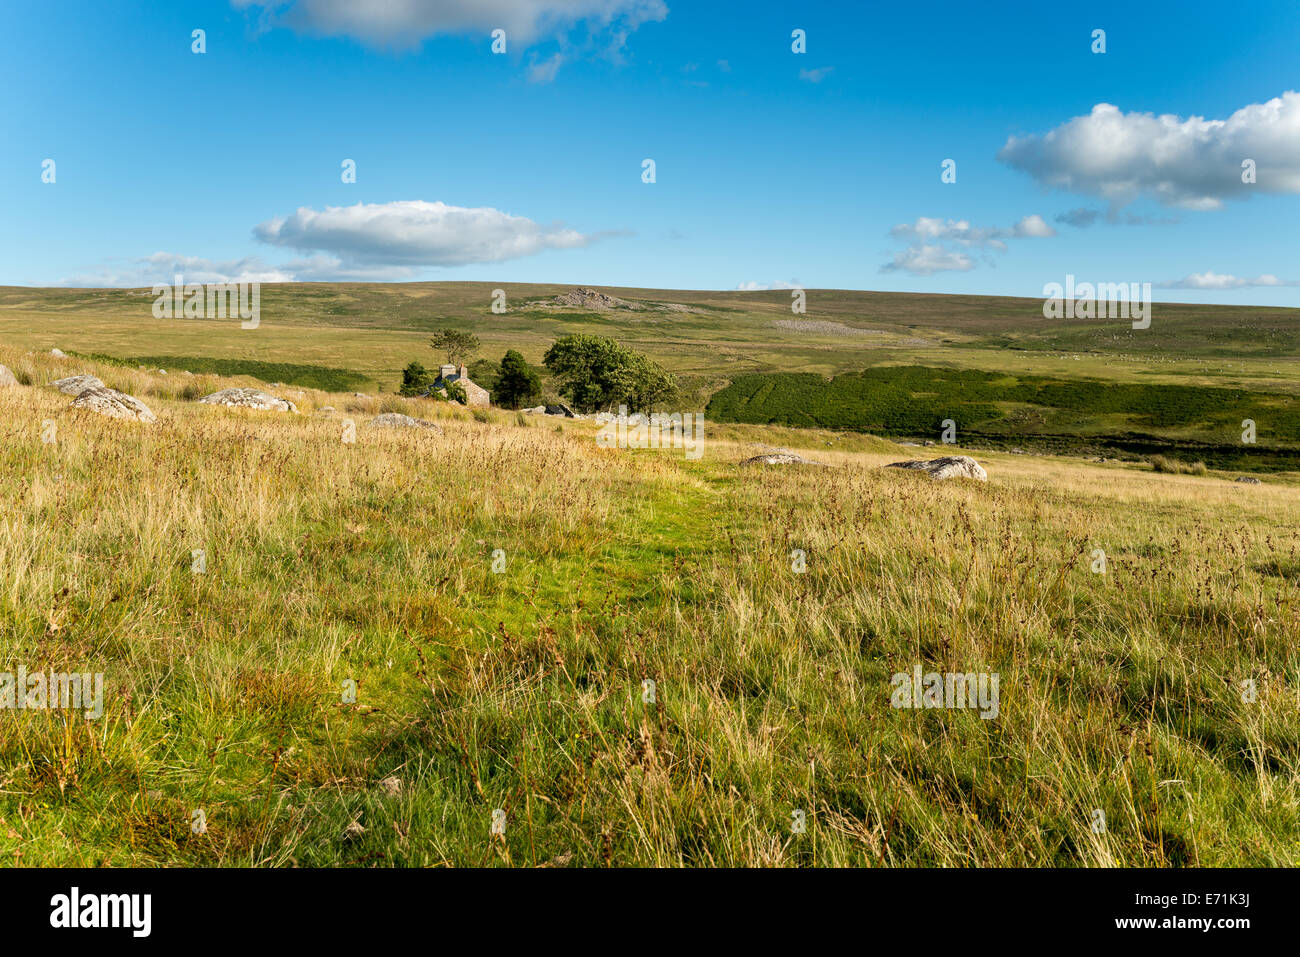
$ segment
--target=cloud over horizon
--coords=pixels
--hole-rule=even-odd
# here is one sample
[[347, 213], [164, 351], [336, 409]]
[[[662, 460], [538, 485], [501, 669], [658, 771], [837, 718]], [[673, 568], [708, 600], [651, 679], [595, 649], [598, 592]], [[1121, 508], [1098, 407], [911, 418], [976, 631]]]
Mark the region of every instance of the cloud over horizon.
[[558, 225], [545, 227], [525, 217], [512, 215], [490, 207], [469, 208], [417, 200], [312, 209], [303, 206], [287, 217], [277, 217], [257, 225], [252, 232], [259, 241], [304, 253], [312, 257], [294, 264], [301, 270], [324, 276], [384, 274], [391, 278], [423, 268], [502, 262], [554, 249], [580, 248], [611, 233], [586, 235]]
[[915, 222], [895, 225], [889, 232], [893, 238], [910, 242], [908, 248], [895, 254], [892, 260], [882, 265], [881, 272], [903, 271], [918, 275], [928, 275], [942, 271], [967, 271], [975, 267], [975, 261], [961, 249], [991, 249], [1002, 251], [1009, 249], [1006, 240], [1025, 238], [1050, 238], [1058, 234], [1039, 214], [1030, 214], [1023, 217], [1011, 228], [976, 227], [966, 220], [955, 220], [920, 216]]
[[1300, 281], [1282, 280], [1270, 274], [1261, 275], [1253, 278], [1214, 273], [1211, 269], [1203, 273], [1194, 273], [1183, 279], [1156, 283], [1157, 288], [1173, 289], [1220, 290], [1259, 287], [1271, 287], [1300, 286]]
[[[1225, 200], [1246, 198], [1254, 191], [1300, 194], [1300, 93], [1291, 90], [1266, 102], [1244, 106], [1224, 121], [1136, 112], [1125, 113], [1110, 103], [1097, 103], [1087, 116], [1077, 116], [1045, 133], [1009, 137], [996, 158], [1030, 175], [1043, 186], [1101, 198], [1118, 208], [1145, 196], [1167, 206], [1197, 210], [1221, 209]], [[1249, 159], [1256, 163], [1256, 184], [1242, 182], [1242, 163]]]

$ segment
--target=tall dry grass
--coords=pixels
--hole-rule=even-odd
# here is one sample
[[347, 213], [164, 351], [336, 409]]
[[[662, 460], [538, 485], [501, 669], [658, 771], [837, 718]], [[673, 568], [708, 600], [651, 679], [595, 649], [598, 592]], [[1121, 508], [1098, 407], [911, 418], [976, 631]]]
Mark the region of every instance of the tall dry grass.
[[[1297, 489], [1284, 481], [1246, 488], [1223, 479], [1021, 456], [986, 456], [989, 484], [940, 483], [878, 467], [904, 454], [866, 438], [808, 450], [833, 469], [738, 469], [756, 443], [792, 445], [799, 434], [729, 426], [696, 463], [670, 453], [598, 449], [591, 423], [543, 424], [431, 402], [278, 390], [303, 408], [301, 416], [212, 408], [191, 402], [180, 379], [0, 351], [0, 360], [33, 385], [0, 391], [0, 608], [5, 666], [105, 672], [105, 716], [94, 722], [55, 711], [0, 712], [0, 859], [26, 864], [413, 865], [1148, 865], [1295, 864], [1297, 856]], [[924, 670], [1000, 674], [999, 714], [890, 708], [891, 675]], [[44, 381], [85, 370], [150, 402], [160, 421], [149, 428], [77, 412]], [[444, 432], [370, 429], [380, 409], [437, 420]], [[41, 443], [43, 420], [57, 423], [57, 443]], [[345, 417], [357, 423], [356, 444], [342, 441]]]

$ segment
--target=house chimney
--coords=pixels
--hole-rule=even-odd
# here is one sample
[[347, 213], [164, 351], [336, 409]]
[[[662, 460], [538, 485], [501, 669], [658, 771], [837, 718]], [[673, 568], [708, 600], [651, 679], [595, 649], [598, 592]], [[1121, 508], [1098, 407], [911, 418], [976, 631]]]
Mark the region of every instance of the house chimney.
[[460, 364], [458, 371], [458, 375], [462, 378], [468, 378], [466, 365]]

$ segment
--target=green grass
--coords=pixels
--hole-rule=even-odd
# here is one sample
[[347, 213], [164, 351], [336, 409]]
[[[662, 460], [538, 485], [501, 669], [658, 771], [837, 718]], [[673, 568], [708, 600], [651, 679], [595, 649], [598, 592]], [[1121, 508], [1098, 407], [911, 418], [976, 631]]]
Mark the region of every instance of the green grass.
[[247, 376], [259, 379], [267, 383], [277, 382], [326, 391], [353, 391], [371, 383], [364, 375], [346, 369], [281, 362], [270, 362], [246, 359], [222, 359], [192, 356], [143, 356], [117, 357], [94, 353], [84, 353], [68, 350], [68, 355], [123, 366], [142, 366], [149, 370], [161, 369], [173, 374], [184, 371], [223, 376]]
[[[322, 393], [303, 397], [301, 416], [212, 408], [185, 401], [167, 375], [149, 399], [161, 420], [149, 428], [78, 413], [46, 383], [69, 363], [0, 350], [38, 385], [0, 390], [0, 613], [6, 622], [0, 665], [105, 672], [105, 716], [92, 722], [57, 712], [0, 713], [0, 861], [33, 865], [680, 865], [867, 866], [1286, 865], [1300, 863], [1300, 724], [1295, 717], [1300, 550], [1294, 477], [1245, 488], [1210, 470], [1203, 475], [983, 453], [989, 484], [941, 483], [879, 467], [907, 453], [876, 437], [732, 424], [710, 431], [703, 459], [598, 448], [592, 422], [548, 422], [388, 396], [388, 404], [442, 424], [443, 434], [366, 427], [379, 402]], [[1000, 716], [890, 708], [890, 675], [924, 669], [1000, 674]], [[738, 468], [759, 444], [789, 444], [833, 469]], [[357, 444], [339, 441], [343, 415], [357, 421]], [[207, 572], [191, 573], [191, 549], [208, 550]], [[58, 423], [57, 444], [40, 442], [44, 419]], [[792, 811], [806, 812], [808, 832], [791, 834]], [[1105, 575], [1089, 570], [1096, 548], [1108, 555]], [[807, 572], [792, 571], [791, 550], [806, 552]], [[506, 812], [505, 834], [489, 832], [495, 810]], [[205, 812], [207, 833], [190, 829], [195, 810]], [[1094, 810], [1104, 810], [1109, 829], [1093, 832]], [[356, 703], [343, 701], [344, 681], [357, 682]]]
[[[1147, 384], [1076, 380], [909, 366], [881, 366], [827, 380], [809, 373], [743, 375], [715, 395], [705, 410], [712, 420], [870, 431], [886, 435], [939, 438], [945, 420], [951, 420], [963, 440], [1000, 446], [1048, 447], [1053, 451], [1108, 450], [1134, 456], [1146, 449], [1173, 447], [1169, 455], [1208, 457], [1217, 467], [1269, 470], [1294, 469], [1300, 464], [1300, 410], [1288, 395], [1179, 384]], [[1242, 423], [1249, 418], [1262, 429], [1257, 443], [1241, 443]]]

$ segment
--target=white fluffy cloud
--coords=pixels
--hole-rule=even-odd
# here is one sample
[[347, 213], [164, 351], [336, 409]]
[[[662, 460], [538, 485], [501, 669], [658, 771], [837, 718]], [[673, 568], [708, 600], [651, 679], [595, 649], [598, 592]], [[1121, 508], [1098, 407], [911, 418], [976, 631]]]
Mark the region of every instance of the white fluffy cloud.
[[916, 244], [895, 254], [892, 260], [881, 267], [882, 272], [904, 271], [919, 275], [928, 275], [942, 271], [967, 271], [975, 267], [970, 255], [948, 249], [940, 245], [926, 244]]
[[1298, 286], [1300, 282], [1282, 280], [1270, 274], [1264, 274], [1257, 277], [1239, 277], [1228, 274], [1219, 274], [1212, 271], [1201, 273], [1194, 273], [1180, 280], [1170, 281], [1155, 284], [1160, 288], [1207, 290], [1223, 290], [1254, 287]]
[[[1110, 103], [1096, 104], [1088, 115], [1076, 117], [1043, 134], [1009, 138], [997, 155], [1000, 160], [1027, 173], [1046, 186], [1103, 198], [1120, 207], [1144, 195], [1165, 205], [1193, 209], [1216, 209], [1227, 199], [1247, 197], [1251, 192], [1300, 193], [1300, 93], [1289, 91], [1266, 102], [1244, 106], [1225, 120], [1134, 112], [1125, 113]], [[1243, 161], [1250, 159], [1256, 163], [1256, 184], [1242, 183]]]
[[428, 267], [491, 263], [533, 255], [549, 249], [581, 248], [598, 237], [557, 226], [545, 227], [525, 217], [512, 215], [489, 207], [467, 208], [448, 205], [441, 202], [401, 201], [315, 209], [304, 207], [286, 217], [274, 218], [255, 227], [253, 235], [266, 243], [313, 255], [296, 266], [322, 275], [388, 278], [397, 278], [402, 271]]
[[177, 275], [182, 275], [187, 283], [261, 282], [268, 283], [294, 281], [294, 272], [288, 268], [268, 265], [256, 257], [245, 257], [233, 260], [215, 260], [160, 251], [151, 255], [108, 265], [96, 271], [80, 274], [63, 280], [58, 284], [79, 287], [118, 287], [133, 288], [150, 286], [156, 283], [172, 283]]
[[1008, 248], [1006, 240], [1016, 238], [1049, 238], [1058, 234], [1038, 213], [1025, 216], [1010, 228], [976, 227], [966, 220], [956, 220], [922, 216], [912, 223], [898, 224], [891, 229], [891, 237], [911, 243], [908, 248], [895, 254], [893, 259], [881, 267], [881, 272], [904, 271], [919, 275], [928, 275], [942, 271], [966, 271], [975, 267], [974, 260], [962, 249], [991, 249], [1004, 251]]
[[1045, 222], [1039, 214], [1032, 214], [1024, 217], [1010, 229], [974, 227], [968, 220], [955, 220], [921, 216], [913, 223], [898, 224], [891, 229], [891, 235], [898, 239], [920, 242], [947, 242], [968, 248], [988, 247], [1000, 250], [1007, 249], [1005, 240], [1009, 238], [1045, 238], [1055, 236], [1057, 231]]
[[1024, 217], [1012, 228], [1012, 235], [1018, 238], [1049, 238], [1057, 235], [1056, 230], [1045, 222], [1041, 215], [1032, 214]]
[[171, 283], [178, 273], [193, 283], [327, 281], [396, 281], [417, 278], [426, 268], [500, 262], [549, 250], [583, 247], [601, 238], [628, 234], [614, 231], [586, 235], [560, 226], [544, 227], [530, 219], [487, 207], [463, 208], [437, 202], [405, 201], [382, 204], [358, 204], [350, 207], [300, 208], [290, 216], [271, 219], [256, 226], [252, 232], [261, 241], [305, 254], [274, 266], [255, 256], [223, 261], [159, 251], [149, 256], [109, 263], [95, 270], [61, 280], [62, 285], [89, 287], [143, 287], [158, 282]]
[[662, 21], [669, 12], [664, 0], [363, 0], [231, 0], [237, 8], [260, 8], [269, 24], [280, 23], [300, 31], [329, 36], [350, 36], [375, 47], [412, 48], [434, 35], [482, 33], [485, 40], [492, 29], [505, 28], [509, 44], [526, 47], [542, 38], [561, 36], [583, 21], [593, 33], [607, 33], [610, 49], [619, 49], [629, 33], [644, 23]]

